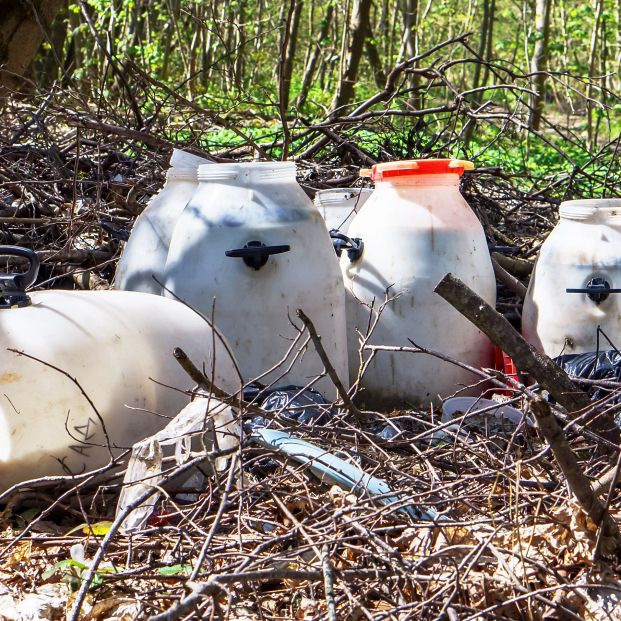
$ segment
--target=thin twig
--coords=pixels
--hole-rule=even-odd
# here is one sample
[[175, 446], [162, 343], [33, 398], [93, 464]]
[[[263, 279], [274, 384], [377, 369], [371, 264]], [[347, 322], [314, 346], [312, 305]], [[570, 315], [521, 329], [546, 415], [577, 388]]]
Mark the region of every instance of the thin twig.
[[368, 422], [368, 418], [353, 402], [329, 359], [324, 347], [314, 325], [308, 316], [300, 309], [295, 312], [304, 324], [315, 347], [316, 351], [324, 366], [326, 372], [336, 388], [337, 392], [345, 407], [355, 419], [361, 423]]

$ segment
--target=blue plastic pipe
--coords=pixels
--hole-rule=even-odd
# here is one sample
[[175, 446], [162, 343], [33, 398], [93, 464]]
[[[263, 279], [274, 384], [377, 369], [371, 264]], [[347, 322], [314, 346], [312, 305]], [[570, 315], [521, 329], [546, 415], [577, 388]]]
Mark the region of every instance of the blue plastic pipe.
[[[308, 465], [312, 472], [324, 482], [335, 484], [349, 491], [366, 494], [372, 497], [379, 496], [378, 500], [384, 504], [388, 505], [401, 502], [399, 496], [393, 493], [388, 484], [383, 480], [372, 476], [356, 466], [328, 452], [318, 446], [282, 431], [257, 427], [253, 427], [250, 437], [253, 441], [260, 445], [277, 451], [304, 465]], [[414, 505], [410, 504], [403, 506], [399, 506], [398, 510], [419, 521], [439, 522], [446, 519], [432, 509], [422, 509]]]

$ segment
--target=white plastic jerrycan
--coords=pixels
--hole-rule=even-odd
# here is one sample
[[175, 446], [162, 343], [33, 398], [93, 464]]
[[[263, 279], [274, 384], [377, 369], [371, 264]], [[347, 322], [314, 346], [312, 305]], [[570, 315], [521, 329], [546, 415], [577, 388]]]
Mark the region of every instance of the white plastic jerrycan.
[[372, 188], [333, 188], [318, 191], [315, 196], [314, 203], [325, 221], [328, 230], [337, 230], [343, 233], [347, 233], [350, 222], [373, 192]]
[[181, 347], [198, 367], [203, 366], [221, 389], [237, 392], [241, 385], [235, 364], [222, 341], [202, 318], [179, 302], [143, 293], [114, 291], [37, 291], [26, 295], [23, 289], [34, 281], [38, 267], [36, 255], [32, 251], [14, 247], [0, 247], [0, 254], [22, 256], [30, 261], [30, 269], [24, 275], [11, 274], [0, 277], [0, 481], [0, 492], [21, 481], [43, 476], [80, 473], [107, 464], [111, 454], [116, 456], [136, 442], [158, 431], [190, 401], [183, 391], [191, 388], [193, 383], [172, 356], [173, 347]]
[[[311, 342], [301, 351], [306, 335], [295, 343], [301, 323], [295, 312], [301, 308], [315, 325], [330, 361], [343, 382], [347, 383], [347, 356], [343, 281], [327, 229], [321, 217], [297, 182], [295, 163], [255, 163], [202, 165], [199, 169], [199, 188], [179, 219], [172, 237], [166, 268], [166, 287], [179, 297], [211, 318], [226, 337], [238, 359], [245, 379], [254, 379], [276, 367], [259, 381], [306, 385], [322, 372], [324, 367]], [[336, 394], [330, 379], [324, 378], [314, 386], [330, 399]]]
[[559, 207], [560, 220], [543, 244], [531, 278], [523, 309], [522, 329], [524, 337], [537, 348], [549, 356], [590, 352], [598, 350], [598, 326], [604, 332], [599, 334], [599, 350], [621, 348], [621, 237], [621, 199], [589, 199], [563, 202]]
[[165, 186], [149, 202], [146, 208], [136, 220], [117, 266], [115, 288], [157, 294], [161, 294], [161, 287], [164, 277], [163, 272], [174, 225], [198, 186], [197, 166], [209, 163], [206, 159], [175, 149], [170, 161], [171, 167], [167, 172]]
[[[368, 345], [411, 346], [410, 339], [419, 346], [437, 351], [475, 367], [492, 366], [493, 352], [490, 340], [432, 290], [447, 272], [451, 272], [491, 304], [495, 305], [496, 291], [494, 274], [482, 225], [459, 192], [459, 179], [464, 170], [472, 167], [472, 163], [455, 160], [415, 160], [380, 164], [373, 167], [372, 176], [377, 188], [352, 221], [347, 234], [362, 251], [350, 250], [340, 256], [347, 294], [350, 382], [357, 380], [360, 364], [358, 331], [365, 335], [369, 325], [378, 319]], [[473, 373], [429, 355], [377, 351], [361, 380], [361, 401], [376, 407], [411, 405], [426, 405], [477, 381]]]

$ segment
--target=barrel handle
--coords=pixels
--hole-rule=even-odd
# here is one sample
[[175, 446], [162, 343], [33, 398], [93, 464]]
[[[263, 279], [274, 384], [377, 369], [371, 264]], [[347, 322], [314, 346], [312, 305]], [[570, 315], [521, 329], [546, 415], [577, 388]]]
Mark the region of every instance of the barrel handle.
[[31, 301], [25, 292], [26, 288], [32, 285], [36, 280], [40, 266], [40, 262], [37, 255], [33, 250], [16, 246], [8, 245], [0, 245], [0, 256], [14, 256], [24, 258], [29, 261], [29, 266], [27, 271], [22, 273], [14, 273], [0, 274], [0, 308], [10, 308], [16, 306], [27, 306]]
[[600, 277], [595, 277], [590, 280], [584, 288], [567, 288], [565, 293], [585, 293], [594, 302], [598, 305], [607, 299], [611, 293], [621, 293], [621, 289], [615, 288], [611, 288], [609, 282]]
[[258, 240], [249, 241], [243, 248], [234, 249], [225, 251], [226, 257], [241, 258], [247, 266], [251, 267], [257, 271], [266, 264], [270, 256], [287, 252], [291, 250], [290, 245], [276, 245], [268, 246]]
[[347, 250], [348, 256], [351, 262], [358, 260], [362, 254], [364, 249], [364, 242], [359, 238], [351, 238], [336, 230], [331, 230], [330, 234], [335, 252], [339, 258], [342, 254], [343, 250]]

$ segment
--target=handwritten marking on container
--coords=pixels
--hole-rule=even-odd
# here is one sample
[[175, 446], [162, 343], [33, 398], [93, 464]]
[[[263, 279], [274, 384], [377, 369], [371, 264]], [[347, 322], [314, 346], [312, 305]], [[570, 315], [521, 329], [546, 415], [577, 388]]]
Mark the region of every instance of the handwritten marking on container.
[[85, 442], [87, 442], [95, 436], [97, 432], [97, 422], [89, 417], [87, 423], [83, 425], [78, 425], [74, 426], [74, 430], [78, 435], [82, 437]]
[[90, 447], [85, 445], [70, 445], [69, 448], [79, 454], [83, 456], [88, 457], [89, 455], [88, 450], [89, 452]]
[[[81, 437], [83, 442], [86, 443], [93, 439], [97, 432], [98, 423], [93, 418], [89, 417], [87, 420], [86, 424], [80, 425], [76, 425], [72, 428], [76, 434]], [[75, 444], [69, 446], [70, 449], [83, 456], [88, 457], [89, 453], [91, 447], [85, 444]]]

